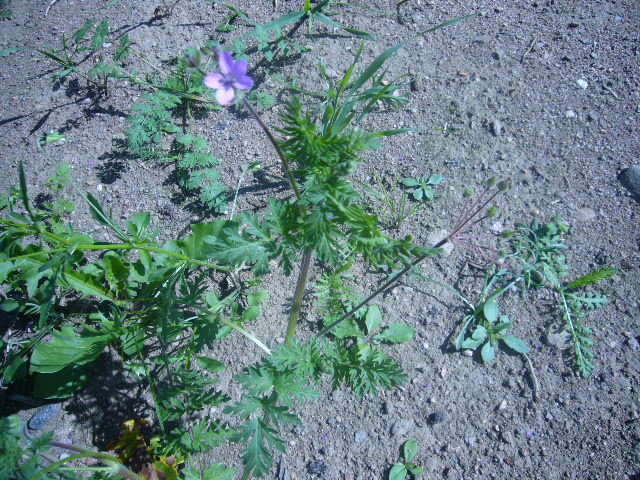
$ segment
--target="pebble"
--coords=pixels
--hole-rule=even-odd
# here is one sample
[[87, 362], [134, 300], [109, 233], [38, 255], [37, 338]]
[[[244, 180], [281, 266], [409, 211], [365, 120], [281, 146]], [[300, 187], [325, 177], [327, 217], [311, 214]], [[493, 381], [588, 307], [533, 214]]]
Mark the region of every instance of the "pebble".
[[561, 350], [569, 348], [572, 344], [572, 336], [568, 331], [564, 329], [556, 330], [550, 329], [547, 333], [546, 340], [549, 345]]
[[565, 117], [569, 119], [575, 118], [576, 117], [576, 113], [572, 110], [567, 110], [565, 113]]
[[576, 82], [577, 85], [582, 89], [586, 89], [588, 88], [588, 84], [585, 80], [581, 79], [578, 79]]
[[[447, 237], [448, 233], [445, 229], [441, 229], [439, 230], [434, 230], [428, 235], [427, 240], [427, 245], [435, 245]], [[451, 242], [447, 242], [441, 247], [443, 250], [443, 255], [449, 255], [453, 249], [453, 245]]]
[[576, 221], [579, 222], [587, 222], [592, 220], [596, 218], [596, 214], [594, 210], [590, 208], [586, 207], [585, 208], [581, 208], [577, 210], [576, 215]]
[[469, 446], [474, 446], [477, 440], [475, 436], [470, 436], [465, 439], [465, 443]]
[[331, 400], [335, 402], [337, 402], [341, 401], [344, 395], [342, 391], [340, 390], [334, 390], [331, 394]]
[[507, 403], [506, 399], [503, 399], [499, 405], [498, 408], [500, 410], [505, 410], [507, 407]]
[[620, 177], [620, 181], [625, 188], [633, 195], [640, 200], [640, 165], [636, 164], [637, 165], [633, 165], [621, 172]]
[[61, 409], [60, 404], [58, 403], [51, 403], [43, 406], [39, 408], [29, 420], [27, 424], [30, 430], [38, 430], [43, 428], [46, 424], [57, 416]]
[[403, 436], [410, 432], [415, 426], [413, 419], [400, 419], [393, 423], [391, 430], [392, 435], [397, 436]]
[[501, 121], [496, 119], [490, 123], [490, 129], [491, 133], [495, 136], [500, 136], [503, 132], [503, 127]]
[[356, 444], [361, 444], [365, 442], [367, 438], [367, 432], [364, 430], [359, 430], [355, 432], [354, 436], [354, 440]]
[[435, 411], [429, 415], [427, 420], [430, 425], [433, 425], [445, 422], [447, 418], [447, 414], [443, 411]]
[[466, 349], [462, 351], [462, 353], [464, 356], [471, 357], [473, 356], [473, 351], [474, 350]]

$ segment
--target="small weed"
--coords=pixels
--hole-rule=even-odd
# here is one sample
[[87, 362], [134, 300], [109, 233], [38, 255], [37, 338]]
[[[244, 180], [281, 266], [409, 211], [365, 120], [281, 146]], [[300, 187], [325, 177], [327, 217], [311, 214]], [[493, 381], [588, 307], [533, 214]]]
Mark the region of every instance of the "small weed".
[[389, 473], [389, 480], [404, 480], [409, 475], [416, 477], [424, 472], [424, 467], [416, 466], [412, 461], [415, 457], [419, 449], [418, 442], [414, 439], [410, 439], [403, 445], [403, 462], [394, 463]]
[[412, 195], [416, 201], [424, 201], [431, 200], [435, 197], [431, 186], [439, 185], [443, 178], [441, 175], [431, 175], [430, 177], [404, 178], [402, 182], [404, 186], [412, 188]]

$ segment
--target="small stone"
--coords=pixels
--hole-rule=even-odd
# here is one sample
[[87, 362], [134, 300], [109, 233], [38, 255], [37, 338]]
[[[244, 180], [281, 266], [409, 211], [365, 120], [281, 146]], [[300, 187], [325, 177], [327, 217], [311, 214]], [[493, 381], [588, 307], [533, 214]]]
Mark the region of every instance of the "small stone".
[[421, 77], [417, 76], [413, 76], [410, 82], [410, 89], [415, 92], [416, 91], [422, 91], [424, 88], [424, 83]]
[[447, 414], [443, 411], [437, 411], [432, 413], [428, 416], [427, 420], [430, 425], [434, 425], [445, 422], [447, 419]]
[[100, 182], [96, 187], [97, 192], [98, 191], [102, 191], [103, 190], [103, 186]]
[[391, 429], [392, 435], [397, 436], [404, 436], [410, 432], [415, 426], [413, 419], [398, 419], [393, 425]]
[[545, 416], [545, 418], [549, 421], [553, 421], [554, 419], [553, 415], [549, 412], [547, 412]]
[[43, 406], [39, 408], [29, 420], [27, 424], [30, 430], [37, 430], [41, 429], [50, 421], [56, 417], [61, 410], [60, 403], [52, 403]]
[[469, 446], [474, 446], [477, 440], [475, 436], [470, 436], [465, 439], [465, 443]]
[[298, 436], [303, 434], [305, 428], [304, 425], [300, 424], [296, 424], [293, 429], [293, 433]]
[[500, 136], [503, 132], [503, 128], [502, 124], [499, 119], [498, 121], [497, 119], [490, 123], [490, 129], [491, 133], [495, 136]]
[[344, 395], [342, 391], [340, 390], [334, 390], [331, 394], [331, 400], [335, 402], [337, 402], [341, 401]]
[[498, 408], [500, 410], [505, 410], [507, 407], [507, 403], [506, 399], [503, 399], [499, 405]]
[[327, 424], [330, 426], [335, 426], [337, 423], [337, 421], [335, 417], [329, 417], [331, 418], [327, 419]]
[[577, 210], [576, 215], [576, 221], [581, 223], [590, 221], [596, 218], [596, 214], [594, 210], [590, 208], [586, 207], [585, 208], [581, 208]]
[[576, 117], [576, 113], [572, 110], [567, 110], [565, 113], [565, 117], [569, 119], [575, 118]]
[[504, 430], [500, 433], [500, 437], [503, 442], [507, 444], [509, 444], [513, 443], [513, 436], [508, 430]]
[[[436, 245], [443, 240], [448, 237], [448, 232], [443, 229], [435, 230], [430, 233], [427, 238], [427, 244], [432, 246]], [[447, 242], [441, 246], [443, 250], [444, 255], [449, 255], [453, 249], [453, 245], [451, 242]]]
[[354, 440], [356, 444], [361, 444], [365, 442], [367, 438], [367, 432], [364, 430], [359, 430], [355, 432], [354, 436]]
[[576, 82], [577, 85], [582, 89], [586, 89], [588, 88], [588, 84], [585, 80], [581, 79], [578, 79]]
[[568, 27], [573, 29], [576, 28], [577, 28], [581, 25], [578, 23], [573, 21], [568, 24]]
[[630, 193], [636, 197], [636, 199], [640, 200], [640, 165], [636, 164], [637, 165], [633, 165], [621, 172], [619, 179], [621, 183]]
[[473, 356], [473, 351], [474, 350], [466, 349], [462, 351], [462, 353], [464, 356], [471, 357]]
[[549, 345], [561, 350], [571, 347], [572, 343], [572, 338], [571, 333], [564, 329], [550, 329], [547, 333], [546, 340]]
[[495, 221], [489, 228], [490, 230], [495, 233], [502, 233], [504, 229], [504, 225], [499, 221]]
[[323, 460], [319, 460], [315, 461], [310, 461], [307, 467], [308, 472], [311, 474], [320, 476], [324, 474], [327, 469], [327, 466]]

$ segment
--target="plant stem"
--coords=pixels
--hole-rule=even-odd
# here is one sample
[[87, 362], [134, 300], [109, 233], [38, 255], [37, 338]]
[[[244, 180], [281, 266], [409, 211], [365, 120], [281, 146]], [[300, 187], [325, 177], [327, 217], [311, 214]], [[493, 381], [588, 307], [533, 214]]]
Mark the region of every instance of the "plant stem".
[[[395, 283], [398, 279], [406, 274], [410, 270], [419, 264], [425, 259], [433, 254], [429, 252], [420, 256], [406, 266], [396, 275], [387, 281], [356, 306], [344, 314], [338, 319], [327, 326], [314, 336], [314, 339], [317, 339], [328, 332], [337, 325], [353, 315], [361, 308], [370, 302], [374, 298]], [[436, 249], [441, 247], [452, 240], [449, 235], [430, 248]]]
[[304, 251], [295, 290], [292, 307], [290, 314], [285, 337], [285, 342], [290, 343], [294, 336], [301, 308], [304, 292], [306, 285], [310, 266], [313, 256], [313, 248], [309, 245]]
[[294, 177], [289, 163], [277, 142], [277, 141], [269, 129], [259, 116], [257, 112], [245, 96], [242, 98], [245, 107], [246, 107], [267, 136], [277, 153], [297, 199], [299, 202], [301, 199], [301, 193]]
[[[302, 301], [313, 254], [313, 246], [307, 246], [304, 251], [295, 290], [292, 308], [290, 313], [284, 341], [290, 342], [294, 337], [298, 319], [301, 309]], [[301, 202], [301, 194], [289, 163], [280, 147], [268, 127], [264, 123], [246, 97], [243, 97], [243, 103], [263, 130], [272, 144], [278, 155], [295, 195], [297, 200]], [[306, 215], [306, 208], [299, 202], [299, 207], [301, 215]]]
[[[246, 330], [240, 326], [230, 321], [226, 320], [220, 316], [216, 316], [216, 319], [222, 323], [230, 327], [247, 338], [254, 343], [264, 351], [267, 355], [271, 355], [271, 350], [261, 341], [251, 333]], [[214, 314], [202, 306], [196, 305], [188, 304], [188, 306], [197, 310], [207, 315], [212, 315]]]

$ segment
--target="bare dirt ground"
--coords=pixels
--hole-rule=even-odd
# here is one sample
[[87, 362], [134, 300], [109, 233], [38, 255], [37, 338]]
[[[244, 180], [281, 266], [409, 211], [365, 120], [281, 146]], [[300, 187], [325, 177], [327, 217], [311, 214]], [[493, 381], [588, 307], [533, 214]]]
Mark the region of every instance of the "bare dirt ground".
[[[546, 290], [525, 296], [514, 295], [502, 306], [513, 320], [515, 333], [527, 341], [540, 390], [535, 402], [529, 369], [520, 357], [502, 353], [489, 365], [452, 351], [447, 344], [463, 318], [463, 306], [455, 296], [430, 284], [399, 285], [378, 300], [388, 322], [406, 321], [419, 332], [412, 342], [394, 347], [391, 352], [410, 376], [406, 386], [376, 398], [358, 398], [348, 391], [324, 389], [327, 396], [298, 410], [304, 426], [284, 435], [289, 448], [285, 460], [290, 480], [309, 478], [309, 462], [322, 461], [326, 465], [325, 478], [361, 480], [384, 477], [407, 438], [416, 438], [421, 448], [416, 463], [426, 466], [425, 478], [640, 479], [640, 400], [639, 341], [640, 231], [638, 193], [625, 170], [638, 163], [640, 104], [640, 9], [634, 0], [567, 2], [553, 0], [504, 2], [485, 0], [408, 1], [397, 7], [395, 1], [377, 0], [366, 3], [393, 16], [357, 8], [334, 7], [340, 22], [372, 33], [378, 41], [365, 43], [363, 64], [392, 45], [443, 21], [477, 12], [482, 15], [417, 39], [389, 60], [390, 76], [408, 74], [412, 77], [412, 102], [403, 110], [378, 112], [366, 120], [375, 128], [425, 127], [384, 141], [355, 174], [366, 183], [374, 177], [444, 175], [428, 208], [403, 224], [399, 234], [409, 234], [424, 244], [432, 231], [451, 229], [463, 203], [462, 191], [493, 176], [510, 179], [513, 187], [498, 201], [502, 226], [560, 215], [570, 226], [568, 259], [573, 278], [599, 266], [612, 265], [619, 273], [601, 288], [611, 303], [586, 318], [592, 330], [597, 367], [588, 380], [577, 376], [568, 356], [545, 341], [549, 326], [562, 320]], [[43, 182], [60, 161], [70, 163], [75, 184], [97, 196], [119, 220], [139, 211], [151, 211], [164, 239], [183, 234], [194, 218], [174, 191], [169, 168], [136, 159], [123, 146], [131, 104], [139, 98], [141, 89], [118, 82], [99, 98], [82, 80], [52, 81], [52, 63], [25, 49], [0, 58], [1, 191], [6, 192], [17, 183], [17, 164], [23, 162], [32, 194], [44, 192]], [[214, 30], [228, 11], [203, 0], [179, 1], [168, 16], [153, 18], [161, 2], [124, 0], [111, 7], [100, 1], [63, 0], [42, 2], [11, 0], [14, 19], [0, 21], [0, 48], [56, 46], [62, 33], [69, 37], [89, 18], [109, 17], [111, 32], [103, 48], [108, 49], [127, 31], [137, 53], [127, 64], [145, 72], [167, 65], [189, 46], [203, 46], [208, 39], [222, 36]], [[105, 360], [99, 382], [65, 403], [55, 428], [58, 438], [103, 447], [109, 440], [104, 433], [132, 414], [144, 415], [149, 407], [137, 398], [137, 388]], [[257, 125], [233, 108], [210, 113], [194, 127], [206, 136], [221, 164], [224, 182], [233, 190], [243, 168], [252, 160], [274, 168], [278, 163]], [[347, 68], [361, 40], [320, 26], [314, 39], [298, 38], [312, 50], [281, 68], [284, 78], [306, 86], [320, 85], [315, 64], [320, 57], [333, 72]], [[424, 266], [425, 272], [473, 297], [479, 291], [483, 273], [472, 265], [483, 262], [457, 249]], [[273, 294], [255, 330], [271, 343], [283, 332], [290, 295]], [[302, 1], [280, 0], [273, 11], [271, 1], [238, 0], [234, 4], [260, 23], [301, 7]], [[242, 341], [225, 343], [215, 357], [236, 366], [222, 376], [222, 385], [260, 354]], [[250, 175], [245, 182], [256, 189], [238, 198], [238, 208], [262, 209], [273, 189]], [[78, 196], [71, 191], [68, 195], [81, 206], [70, 216], [78, 231], [96, 229]], [[36, 144], [41, 132], [61, 131], [67, 140], [42, 151]], [[255, 87], [284, 101], [290, 94], [269, 76]], [[279, 292], [293, 292], [293, 280], [271, 275], [264, 286]], [[210, 459], [239, 466], [238, 454], [230, 448], [211, 452]], [[277, 124], [278, 105], [263, 112], [267, 123]], [[223, 36], [228, 42], [247, 32], [241, 27]], [[374, 282], [363, 274], [361, 292], [369, 292]], [[306, 304], [312, 307], [311, 289]]]

